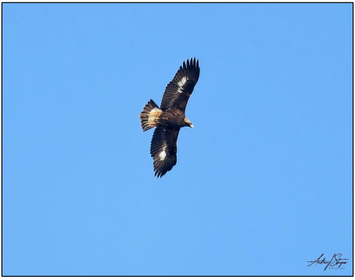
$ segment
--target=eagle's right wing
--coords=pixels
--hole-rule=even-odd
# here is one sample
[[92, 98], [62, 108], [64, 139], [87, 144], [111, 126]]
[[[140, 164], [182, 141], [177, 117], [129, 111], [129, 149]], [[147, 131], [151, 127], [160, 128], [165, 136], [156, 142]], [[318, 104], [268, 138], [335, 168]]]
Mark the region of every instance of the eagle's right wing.
[[164, 93], [161, 104], [160, 108], [164, 111], [168, 109], [178, 109], [185, 113], [186, 106], [189, 99], [199, 78], [200, 70], [199, 65], [199, 61], [195, 58], [186, 61], [186, 63], [184, 62], [175, 75], [173, 79], [167, 86]]
[[177, 162], [177, 140], [180, 128], [171, 128], [163, 126], [159, 126], [155, 129], [151, 143], [150, 152], [154, 160], [154, 166], [155, 176], [162, 177], [166, 172], [170, 171]]

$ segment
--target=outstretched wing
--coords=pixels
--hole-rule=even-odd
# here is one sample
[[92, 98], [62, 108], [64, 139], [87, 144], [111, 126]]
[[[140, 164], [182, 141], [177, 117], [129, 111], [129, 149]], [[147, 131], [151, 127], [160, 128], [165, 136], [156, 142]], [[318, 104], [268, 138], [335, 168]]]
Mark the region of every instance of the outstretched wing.
[[169, 108], [176, 108], [184, 112], [189, 98], [192, 93], [195, 86], [199, 78], [200, 70], [199, 65], [199, 61], [195, 58], [186, 61], [186, 63], [184, 62], [175, 75], [173, 79], [167, 86], [164, 93], [161, 104], [160, 108], [164, 111]]
[[150, 149], [150, 153], [154, 160], [154, 166], [155, 176], [162, 177], [166, 172], [170, 171], [177, 162], [177, 155], [176, 157], [177, 149], [177, 140], [180, 128], [171, 128], [163, 126], [158, 126], [155, 130], [153, 136]]

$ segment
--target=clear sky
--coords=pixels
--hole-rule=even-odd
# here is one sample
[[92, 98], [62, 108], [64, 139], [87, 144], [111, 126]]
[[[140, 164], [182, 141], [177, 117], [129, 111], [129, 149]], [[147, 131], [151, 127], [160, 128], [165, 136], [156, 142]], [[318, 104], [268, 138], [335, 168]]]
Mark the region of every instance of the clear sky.
[[[3, 10], [3, 275], [352, 275], [352, 4], [2, 4]], [[162, 178], [155, 178], [149, 148], [153, 131], [142, 132], [138, 116], [145, 104], [151, 98], [159, 104], [166, 86], [183, 62], [192, 57], [199, 58], [201, 70], [200, 78], [188, 103], [186, 114], [195, 128], [183, 128], [178, 138], [178, 164]], [[325, 268], [325, 264], [307, 266], [323, 253], [327, 261], [340, 252], [349, 263]]]

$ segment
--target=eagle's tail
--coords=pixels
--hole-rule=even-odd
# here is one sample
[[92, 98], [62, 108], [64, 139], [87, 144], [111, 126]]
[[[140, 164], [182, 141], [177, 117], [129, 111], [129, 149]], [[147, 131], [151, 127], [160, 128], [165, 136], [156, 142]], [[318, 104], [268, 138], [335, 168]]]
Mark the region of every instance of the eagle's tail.
[[153, 100], [149, 100], [147, 104], [144, 106], [143, 110], [140, 114], [139, 116], [141, 120], [141, 124], [143, 131], [146, 131], [156, 126], [159, 118], [162, 112], [162, 110], [156, 104]]

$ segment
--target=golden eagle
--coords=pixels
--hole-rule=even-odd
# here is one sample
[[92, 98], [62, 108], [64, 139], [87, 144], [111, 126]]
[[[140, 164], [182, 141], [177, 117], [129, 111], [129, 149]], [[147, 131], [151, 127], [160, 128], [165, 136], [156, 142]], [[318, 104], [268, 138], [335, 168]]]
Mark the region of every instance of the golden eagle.
[[185, 117], [185, 109], [189, 98], [192, 93], [200, 75], [199, 61], [194, 58], [183, 62], [173, 79], [166, 87], [160, 107], [151, 99], [145, 106], [140, 114], [141, 125], [144, 132], [156, 126], [151, 143], [150, 153], [154, 160], [154, 166], [155, 176], [162, 177], [166, 172], [170, 171], [177, 162], [177, 139], [181, 127], [188, 126], [193, 127], [192, 123]]

